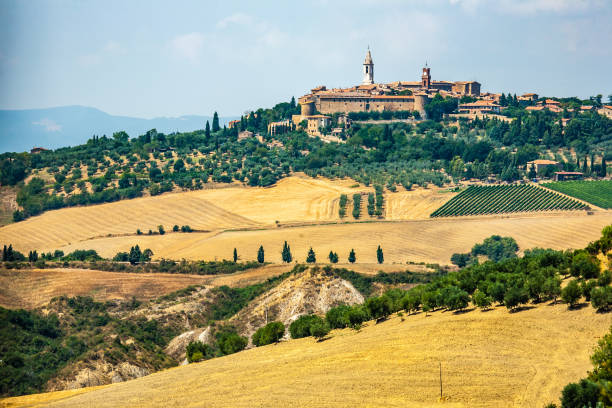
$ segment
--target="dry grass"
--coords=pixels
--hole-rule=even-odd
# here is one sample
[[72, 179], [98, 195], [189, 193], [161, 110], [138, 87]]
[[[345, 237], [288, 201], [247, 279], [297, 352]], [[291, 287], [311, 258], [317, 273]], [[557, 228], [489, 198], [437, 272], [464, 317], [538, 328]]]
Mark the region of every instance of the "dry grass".
[[91, 296], [98, 301], [113, 300], [128, 300], [134, 296], [140, 300], [148, 300], [193, 284], [203, 284], [210, 280], [210, 276], [146, 273], [139, 274], [77, 269], [69, 269], [28, 270], [0, 270], [0, 306], [11, 308], [33, 308], [45, 305], [54, 297], [62, 295], [74, 296], [78, 295]]
[[346, 262], [350, 249], [355, 248], [358, 263], [376, 264], [376, 248], [380, 244], [384, 251], [385, 263], [404, 264], [409, 261], [448, 264], [452, 253], [469, 251], [474, 244], [493, 234], [515, 237], [521, 249], [540, 247], [557, 249], [582, 248], [589, 242], [599, 238], [602, 228], [610, 223], [612, 212], [598, 212], [590, 217], [583, 213], [572, 212], [555, 216], [495, 217], [484, 217], [386, 222], [350, 223], [241, 231], [228, 231], [215, 234], [167, 234], [163, 236], [135, 236], [97, 239], [63, 247], [64, 251], [93, 248], [99, 251], [102, 256], [110, 257], [119, 251], [128, 250], [131, 245], [139, 244], [143, 248], [151, 248], [157, 258], [221, 260], [232, 258], [233, 247], [237, 249], [242, 260], [254, 260], [260, 245], [264, 247], [267, 261], [280, 263], [282, 245], [285, 240], [289, 242], [295, 260], [304, 262], [310, 245], [316, 251], [318, 262], [326, 262], [330, 250], [337, 252], [341, 262]]
[[53, 298], [61, 295], [72, 296], [92, 296], [96, 301], [117, 300], [129, 300], [133, 296], [140, 300], [149, 300], [191, 285], [219, 286], [226, 285], [234, 287], [258, 283], [291, 270], [293, 265], [282, 264], [280, 265], [270, 265], [226, 275], [196, 275], [153, 273], [131, 273], [65, 268], [38, 270], [0, 270], [0, 306], [8, 308], [24, 308], [29, 309], [43, 306]]
[[[243, 260], [254, 260], [259, 246], [264, 245], [267, 261], [280, 262], [280, 249], [284, 240], [289, 241], [296, 259], [303, 261], [310, 245], [314, 248], [320, 261], [326, 261], [330, 250], [338, 252], [341, 262], [346, 262], [349, 250], [355, 247], [358, 263], [376, 263], [375, 250], [379, 244], [384, 247], [386, 263], [426, 262], [448, 264], [451, 253], [464, 252], [489, 235], [498, 234], [515, 237], [522, 248], [537, 246], [556, 248], [582, 247], [596, 238], [612, 216], [611, 211], [599, 211], [588, 217], [582, 212], [524, 214], [507, 217], [493, 216], [436, 220], [428, 219], [430, 212], [456, 194], [422, 189], [385, 194], [385, 217], [396, 222], [344, 223], [338, 219], [339, 194], [372, 191], [366, 187], [352, 188], [353, 181], [294, 176], [281, 180], [271, 188], [254, 188], [232, 187], [162, 195], [87, 207], [69, 208], [49, 212], [22, 222], [0, 227], [0, 243], [12, 243], [15, 248], [26, 253], [30, 250], [47, 251], [61, 249], [67, 252], [77, 249], [95, 249], [103, 256], [110, 257], [138, 243], [142, 247], [152, 249], [156, 258], [217, 260], [231, 259], [234, 246]], [[200, 232], [193, 233], [168, 233], [163, 236], [135, 235], [136, 230], [141, 229], [144, 233], [160, 224], [168, 230], [174, 225], [189, 225]], [[349, 203], [347, 220], [351, 220]]]
[[97, 237], [124, 235], [135, 235], [137, 228], [145, 233], [150, 229], [156, 231], [159, 224], [170, 230], [173, 225], [188, 225], [197, 230], [214, 231], [232, 228], [250, 228], [282, 222], [308, 222], [338, 220], [338, 203], [340, 194], [359, 191], [350, 187], [351, 181], [334, 181], [297, 177], [282, 179], [272, 188], [249, 188], [235, 187], [169, 194], [153, 197], [147, 197], [93, 206], [69, 208], [47, 212], [19, 223], [8, 225], [0, 228], [0, 242], [11, 243], [21, 251], [38, 250], [51, 250]]
[[438, 189], [417, 189], [413, 191], [399, 191], [396, 193], [385, 195], [385, 218], [389, 220], [398, 220], [427, 219], [435, 210], [443, 205], [457, 194], [457, 193], [446, 190]]
[[[473, 311], [462, 314], [436, 312], [427, 317], [423, 314], [408, 316], [404, 322], [396, 317], [378, 325], [369, 324], [359, 332], [349, 330], [333, 331], [329, 340], [319, 343], [307, 338], [250, 350], [233, 355], [156, 373], [149, 376], [76, 395], [62, 394], [60, 399], [53, 393], [4, 400], [6, 406], [97, 407], [249, 407], [278, 406], [307, 407], [425, 407], [441, 405], [452, 407], [542, 407], [545, 403], [557, 401], [563, 386], [584, 376], [590, 367], [589, 356], [597, 341], [610, 327], [612, 314], [596, 314], [590, 306], [570, 312], [565, 305], [542, 305], [510, 315], [503, 307], [487, 312]], [[439, 404], [439, 362], [442, 363], [445, 403]]]

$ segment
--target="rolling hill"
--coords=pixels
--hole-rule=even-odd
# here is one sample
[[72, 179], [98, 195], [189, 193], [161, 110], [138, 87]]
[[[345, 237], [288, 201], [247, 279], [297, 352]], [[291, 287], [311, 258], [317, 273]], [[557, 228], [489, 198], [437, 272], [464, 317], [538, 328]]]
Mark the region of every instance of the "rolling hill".
[[439, 370], [442, 365], [444, 407], [540, 407], [557, 400], [564, 385], [585, 375], [590, 366], [589, 356], [599, 337], [607, 331], [611, 322], [611, 314], [599, 314], [589, 307], [569, 312], [566, 305], [541, 304], [514, 314], [499, 307], [488, 312], [474, 311], [458, 314], [443, 312], [396, 317], [377, 325], [371, 322], [359, 331], [348, 329], [332, 331], [329, 341], [317, 342], [311, 337], [249, 350], [228, 356], [160, 372], [135, 380], [108, 386], [6, 399], [2, 403], [8, 407], [70, 407], [85, 406], [108, 407], [120, 406], [141, 407], [196, 406], [219, 407], [287, 406], [302, 407], [323, 406], [346, 407], [384, 406], [391, 407], [427, 407], [439, 404], [440, 393]]

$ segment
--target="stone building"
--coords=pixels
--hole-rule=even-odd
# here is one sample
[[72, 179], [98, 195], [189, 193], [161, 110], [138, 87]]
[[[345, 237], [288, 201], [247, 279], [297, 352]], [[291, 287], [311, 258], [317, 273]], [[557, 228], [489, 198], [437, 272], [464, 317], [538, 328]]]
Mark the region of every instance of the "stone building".
[[500, 112], [501, 106], [492, 101], [486, 100], [479, 100], [474, 102], [470, 103], [459, 104], [458, 109], [458, 113], [479, 114], [499, 114]]
[[348, 88], [327, 89], [324, 85], [313, 88], [310, 93], [299, 98], [298, 101], [301, 107], [301, 114], [295, 116], [292, 120], [296, 124], [317, 113], [325, 114], [376, 111], [418, 111], [422, 117], [426, 117], [424, 108], [433, 94], [443, 91], [445, 95], [460, 97], [465, 95], [480, 96], [480, 83], [473, 81], [463, 81], [453, 82], [432, 80], [431, 69], [427, 65], [423, 68], [421, 80], [412, 82], [398, 81], [386, 84], [378, 84], [374, 82], [374, 65], [370, 50], [368, 48], [363, 65], [363, 77], [362, 84]]

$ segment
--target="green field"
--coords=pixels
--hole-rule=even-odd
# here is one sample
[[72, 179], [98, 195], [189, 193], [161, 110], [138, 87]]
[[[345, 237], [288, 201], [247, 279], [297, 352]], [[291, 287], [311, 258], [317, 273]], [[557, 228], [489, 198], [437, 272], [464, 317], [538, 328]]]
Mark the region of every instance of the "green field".
[[546, 183], [542, 186], [572, 196], [590, 203], [596, 206], [607, 209], [612, 208], [612, 180], [600, 180], [596, 181], [567, 181]]
[[499, 185], [497, 186], [471, 186], [453, 198], [431, 214], [431, 217], [464, 216], [469, 215], [495, 214], [555, 210], [575, 210], [584, 209], [588, 207], [576, 200], [570, 198], [533, 185]]

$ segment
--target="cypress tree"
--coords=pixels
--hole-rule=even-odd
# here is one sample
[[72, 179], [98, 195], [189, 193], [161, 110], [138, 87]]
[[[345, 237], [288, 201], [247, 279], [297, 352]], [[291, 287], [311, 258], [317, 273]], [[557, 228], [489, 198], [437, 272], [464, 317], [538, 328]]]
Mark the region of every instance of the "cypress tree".
[[265, 260], [264, 255], [264, 251], [263, 246], [260, 246], [257, 255], [257, 259], [259, 263], [264, 263]]
[[307, 255], [306, 262], [309, 263], [315, 263], [316, 261], [316, 256], [311, 246], [310, 248]]
[[384, 257], [382, 247], [381, 249], [380, 244], [377, 249], [377, 260], [379, 264], [382, 264], [384, 261]]
[[348, 257], [348, 261], [351, 263], [355, 263], [356, 261], [356, 255], [354, 249], [351, 249], [351, 250]]
[[218, 114], [215, 110], [213, 117], [212, 124], [212, 131], [213, 133], [218, 131], [220, 130]]
[[287, 242], [288, 241], [285, 241], [283, 247], [282, 254], [282, 258], [283, 262], [288, 263], [292, 262], [292, 257], [290, 249], [290, 247]]
[[235, 248], [234, 247], [233, 255], [233, 259], [234, 263], [236, 263], [238, 259], [237, 249]]
[[605, 159], [605, 155], [604, 157], [603, 155], [602, 160], [600, 174], [600, 175], [602, 178], [607, 176], [607, 164]]
[[207, 139], [210, 137], [210, 126], [209, 121], [206, 121], [205, 130], [205, 135]]

